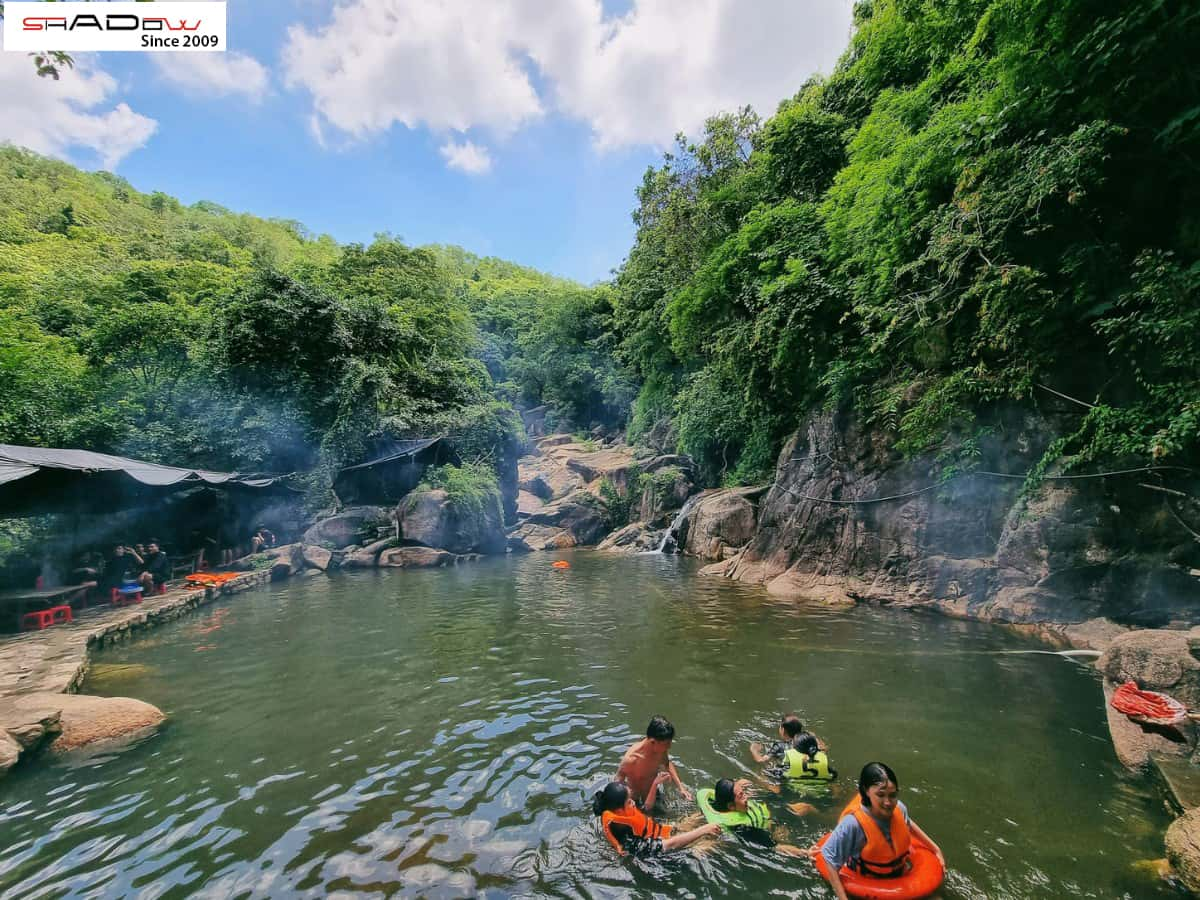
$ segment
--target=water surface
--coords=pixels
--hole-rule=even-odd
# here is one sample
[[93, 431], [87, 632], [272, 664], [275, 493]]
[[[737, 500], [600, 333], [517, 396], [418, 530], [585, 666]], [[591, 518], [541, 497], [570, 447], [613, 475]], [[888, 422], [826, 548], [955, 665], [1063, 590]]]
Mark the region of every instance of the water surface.
[[[943, 898], [1154, 897], [1172, 893], [1135, 873], [1135, 861], [1160, 856], [1167, 815], [1153, 783], [1123, 773], [1108, 741], [1097, 677], [1089, 668], [1058, 656], [1024, 652], [1043, 648], [996, 627], [876, 609], [831, 610], [772, 600], [760, 589], [697, 576], [692, 562], [657, 555], [614, 558], [580, 551], [569, 570], [554, 570], [550, 553], [485, 561], [451, 570], [374, 572], [304, 578], [242, 594], [95, 656], [89, 692], [144, 698], [170, 714], [168, 727], [140, 745], [89, 759], [20, 768], [0, 786], [0, 896], [272, 897], [358, 893], [375, 896], [832, 896], [809, 864], [725, 839], [709, 852], [648, 864], [618, 862], [586, 811], [589, 796], [615, 768], [621, 752], [655, 712], [669, 716], [679, 731], [673, 752], [692, 787], [755, 771], [745, 745], [772, 732], [780, 712], [796, 710], [828, 743], [845, 788], [864, 762], [880, 758], [897, 771], [912, 817], [941, 844], [951, 867]], [[843, 796], [816, 798], [819, 815], [801, 820], [784, 809], [788, 796], [767, 798], [791, 842], [807, 846], [833, 824]]]

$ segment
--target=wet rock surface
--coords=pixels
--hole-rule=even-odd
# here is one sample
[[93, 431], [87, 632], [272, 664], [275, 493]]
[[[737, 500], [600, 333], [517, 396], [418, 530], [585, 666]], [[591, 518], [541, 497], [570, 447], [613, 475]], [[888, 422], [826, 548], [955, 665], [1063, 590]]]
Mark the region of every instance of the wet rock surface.
[[606, 536], [597, 547], [598, 551], [635, 553], [640, 552], [651, 552], [659, 549], [665, 530], [654, 527], [644, 522], [634, 522]]
[[1165, 839], [1167, 857], [1175, 873], [1180, 879], [1185, 887], [1194, 894], [1200, 894], [1200, 807], [1186, 812], [1169, 827]]
[[1161, 515], [1161, 498], [1129, 478], [1045, 482], [1031, 500], [1021, 496], [1024, 475], [1037, 464], [1056, 429], [1047, 419], [1015, 413], [1010, 427], [981, 438], [978, 469], [995, 475], [974, 474], [943, 481], [943, 466], [934, 455], [902, 458], [889, 436], [871, 431], [850, 414], [822, 413], [811, 416], [782, 449], [773, 484], [761, 503], [758, 525], [750, 544], [724, 572], [729, 578], [767, 584], [775, 594], [929, 607], [950, 615], [993, 621], [1077, 623], [1103, 616], [1122, 624], [1153, 625], [1194, 618], [1199, 581], [1168, 552], [1180, 529]]

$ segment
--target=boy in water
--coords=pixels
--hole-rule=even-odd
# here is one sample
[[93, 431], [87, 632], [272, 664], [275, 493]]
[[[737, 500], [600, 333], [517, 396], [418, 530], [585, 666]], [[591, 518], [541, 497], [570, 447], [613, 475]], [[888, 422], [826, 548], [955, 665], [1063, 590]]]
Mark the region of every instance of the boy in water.
[[668, 755], [675, 732], [673, 725], [663, 717], [655, 715], [651, 720], [646, 731], [646, 737], [633, 745], [624, 755], [614, 780], [628, 785], [635, 801], [640, 804], [645, 802], [660, 773], [666, 773], [685, 801], [691, 802], [694, 796], [682, 783], [675, 768]]

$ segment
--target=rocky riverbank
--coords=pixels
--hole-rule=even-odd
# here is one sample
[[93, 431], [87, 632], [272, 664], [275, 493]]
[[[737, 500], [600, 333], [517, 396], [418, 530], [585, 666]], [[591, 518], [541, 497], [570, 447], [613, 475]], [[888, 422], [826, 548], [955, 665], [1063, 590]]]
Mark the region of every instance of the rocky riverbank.
[[1001, 622], [1080, 622], [1100, 617], [1133, 624], [1154, 625], [1195, 620], [1200, 583], [1200, 545], [1170, 517], [1150, 476], [1048, 481], [1033, 495], [1023, 495], [1024, 474], [1036, 465], [1051, 429], [1036, 420], [1015, 421], [1013, 431], [982, 440], [975, 474], [946, 478], [944, 463], [934, 456], [903, 458], [884, 437], [848, 416], [820, 412], [805, 422], [783, 449], [771, 487], [763, 499], [754, 535], [741, 553], [711, 573], [768, 586], [773, 594], [843, 602], [868, 602], [931, 607], [947, 614]]
[[0, 643], [0, 778], [22, 759], [44, 751], [58, 753], [135, 740], [155, 730], [166, 718], [156, 707], [136, 699], [91, 697], [75, 694], [85, 679], [92, 650], [137, 631], [163, 624], [217, 598], [259, 586], [273, 577], [270, 569], [245, 574], [216, 588], [197, 590], [175, 589], [131, 607], [97, 607], [84, 611], [73, 623], [8, 637]]

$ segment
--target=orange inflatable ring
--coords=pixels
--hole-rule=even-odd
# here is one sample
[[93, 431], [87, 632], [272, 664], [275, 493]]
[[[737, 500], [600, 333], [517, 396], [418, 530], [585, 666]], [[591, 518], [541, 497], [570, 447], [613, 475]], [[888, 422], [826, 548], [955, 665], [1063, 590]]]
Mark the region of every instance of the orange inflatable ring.
[[552, 567], [558, 569], [565, 569], [570, 568], [570, 563], [565, 560], [559, 560], [552, 563]]
[[[905, 874], [897, 877], [881, 878], [859, 874], [843, 866], [838, 875], [849, 896], [871, 900], [915, 900], [929, 896], [942, 885], [944, 874], [943, 867], [928, 844], [913, 836], [910, 851], [912, 866]], [[829, 880], [829, 867], [823, 856], [818, 853], [815, 858], [815, 863], [822, 876]], [[824, 846], [831, 834], [826, 834], [817, 845], [818, 850]]]

